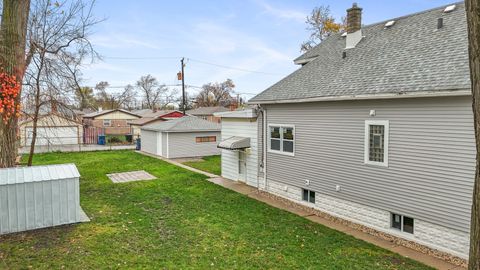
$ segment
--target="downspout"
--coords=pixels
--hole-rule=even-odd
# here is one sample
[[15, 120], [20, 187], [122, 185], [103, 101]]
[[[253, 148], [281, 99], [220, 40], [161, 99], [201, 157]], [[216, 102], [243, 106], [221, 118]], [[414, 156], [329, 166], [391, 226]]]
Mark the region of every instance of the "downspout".
[[267, 112], [265, 108], [262, 108], [263, 124], [262, 137], [263, 135], [263, 149], [264, 147], [263, 154], [263, 163], [264, 169], [263, 167], [264, 175], [264, 190], [267, 191], [268, 191], [267, 179], [267, 143], [268, 145], [267, 138]]
[[[264, 190], [267, 191], [267, 153], [267, 135], [266, 131], [267, 121], [267, 110], [260, 105], [256, 105], [259, 107], [257, 107], [258, 111], [262, 113], [262, 129], [261, 133], [263, 146], [262, 153], [262, 160], [263, 172], [264, 186]], [[257, 189], [260, 189], [260, 185], [257, 179]]]

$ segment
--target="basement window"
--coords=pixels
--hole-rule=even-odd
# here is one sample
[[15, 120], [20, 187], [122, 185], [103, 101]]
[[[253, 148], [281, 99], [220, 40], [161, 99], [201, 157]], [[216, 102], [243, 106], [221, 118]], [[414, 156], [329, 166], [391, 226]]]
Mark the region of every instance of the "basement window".
[[311, 203], [315, 203], [315, 192], [310, 190], [304, 189], [302, 189], [302, 194], [303, 192], [302, 199], [302, 200]]
[[412, 218], [397, 214], [392, 213], [391, 216], [391, 227], [400, 231], [413, 234], [414, 232], [414, 219]]
[[388, 166], [388, 156], [389, 122], [388, 120], [366, 120], [365, 123], [365, 155], [364, 160], [365, 164], [385, 166]]

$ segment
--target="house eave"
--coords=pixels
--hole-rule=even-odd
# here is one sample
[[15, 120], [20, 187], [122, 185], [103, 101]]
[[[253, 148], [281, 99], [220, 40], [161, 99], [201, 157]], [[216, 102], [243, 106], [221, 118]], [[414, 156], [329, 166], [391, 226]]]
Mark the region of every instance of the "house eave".
[[311, 102], [332, 101], [364, 100], [387, 99], [413, 98], [430, 97], [437, 97], [460, 96], [467, 96], [471, 95], [471, 89], [457, 89], [459, 90], [437, 91], [424, 91], [397, 93], [374, 94], [360, 95], [329, 96], [325, 97], [317, 97], [297, 99], [269, 100], [251, 101], [247, 102], [247, 104], [278, 104], [301, 103]]

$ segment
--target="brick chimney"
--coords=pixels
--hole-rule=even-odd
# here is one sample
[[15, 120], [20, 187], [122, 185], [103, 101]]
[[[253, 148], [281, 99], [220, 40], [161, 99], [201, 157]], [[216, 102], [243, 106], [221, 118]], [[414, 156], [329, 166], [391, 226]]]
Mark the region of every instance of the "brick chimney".
[[352, 7], [348, 9], [347, 10], [347, 26], [346, 45], [346, 49], [356, 48], [355, 47], [361, 40], [363, 38], [361, 29], [362, 23], [362, 8], [358, 7], [357, 3], [353, 3]]
[[353, 3], [352, 7], [348, 9], [347, 10], [347, 33], [353, 33], [361, 29], [362, 13], [362, 8], [358, 7], [357, 3]]

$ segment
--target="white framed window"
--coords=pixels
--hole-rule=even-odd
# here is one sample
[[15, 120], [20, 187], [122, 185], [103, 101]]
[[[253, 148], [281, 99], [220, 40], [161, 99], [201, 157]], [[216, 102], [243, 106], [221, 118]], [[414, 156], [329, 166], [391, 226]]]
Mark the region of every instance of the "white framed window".
[[400, 231], [412, 234], [414, 233], [414, 219], [412, 218], [397, 214], [393, 213], [391, 213], [391, 227]]
[[302, 200], [311, 203], [315, 204], [315, 194], [317, 194], [313, 191], [305, 189], [302, 189]]
[[389, 120], [365, 120], [365, 141], [364, 160], [365, 164], [376, 165], [388, 167], [388, 154], [389, 132]]
[[103, 126], [106, 127], [110, 127], [111, 125], [111, 120], [110, 119], [107, 119], [103, 120]]
[[269, 152], [279, 153], [282, 154], [294, 156], [295, 146], [295, 127], [292, 125], [287, 125], [269, 124], [268, 133], [268, 148]]

